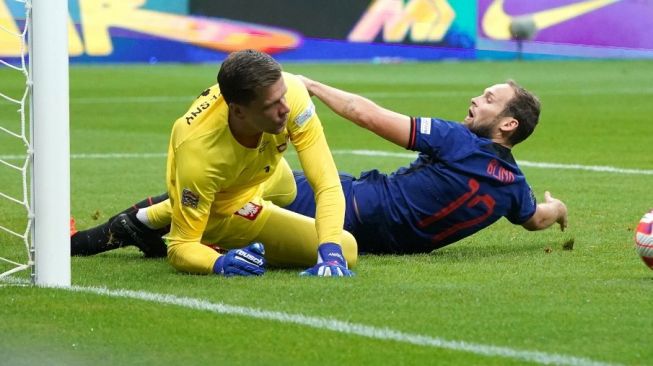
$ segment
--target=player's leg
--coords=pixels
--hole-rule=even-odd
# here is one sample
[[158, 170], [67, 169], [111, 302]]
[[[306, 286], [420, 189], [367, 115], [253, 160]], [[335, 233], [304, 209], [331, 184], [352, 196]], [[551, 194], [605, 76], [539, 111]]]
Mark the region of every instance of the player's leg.
[[[265, 247], [265, 257], [270, 265], [283, 267], [296, 266], [307, 267], [315, 265], [317, 261], [318, 238], [314, 219], [284, 209], [269, 203], [265, 208], [268, 212], [269, 216], [254, 240], [262, 242]], [[343, 231], [341, 242], [342, 252], [351, 269], [356, 265], [358, 256], [356, 239], [349, 232]]]
[[[122, 230], [117, 219], [126, 215], [131, 218], [135, 217], [136, 212], [141, 208], [148, 207], [156, 203], [167, 201], [167, 194], [163, 194], [155, 197], [149, 197], [124, 210], [113, 216], [104, 223], [95, 227], [85, 230], [73, 232], [71, 227], [71, 254], [85, 256], [92, 255], [119, 248], [120, 247], [134, 244], [132, 237], [124, 230]], [[160, 239], [161, 236], [168, 232], [168, 228], [161, 226], [160, 230], [153, 230], [152, 234]], [[147, 248], [140, 248], [145, 251], [146, 256], [161, 256], [161, 250], [150, 250]], [[147, 228], [142, 229], [147, 231]], [[166, 255], [164, 250], [163, 255]]]
[[[264, 183], [263, 195], [263, 199], [270, 201], [278, 206], [299, 214], [315, 218], [316, 206], [313, 189], [302, 171], [292, 171], [289, 166], [286, 160], [282, 159], [274, 174], [269, 180]], [[339, 176], [345, 197], [347, 210], [344, 229], [352, 231], [355, 229], [356, 222], [353, 210], [353, 199], [351, 187], [355, 177], [347, 173], [339, 173]]]
[[[318, 238], [314, 219], [283, 209], [270, 202], [258, 198], [249, 202], [240, 210], [230, 217], [222, 220], [212, 220], [208, 222], [202, 239], [202, 243], [213, 243], [224, 249], [235, 249], [244, 247], [253, 242], [261, 242], [265, 247], [265, 257], [270, 265], [285, 267], [307, 267], [315, 265], [317, 261]], [[356, 239], [348, 232], [344, 231], [341, 243], [343, 254], [351, 267], [357, 263], [357, 248]], [[169, 258], [173, 250], [173, 246], [169, 246], [168, 250]], [[194, 257], [198, 263], [202, 263], [199, 256]], [[209, 262], [202, 264], [207, 269]]]
[[277, 205], [290, 211], [310, 217], [315, 217], [316, 207], [314, 193], [304, 173], [300, 171], [292, 171], [294, 184], [296, 188], [296, 193], [293, 201], [286, 205]]
[[295, 183], [294, 174], [286, 160], [282, 158], [277, 166], [275, 171], [271, 177], [263, 183], [263, 199], [270, 201], [279, 206], [284, 207], [290, 204], [294, 201], [297, 194], [297, 188]]
[[172, 220], [172, 210], [169, 198], [148, 207], [145, 207], [139, 210], [138, 216], [140, 220], [150, 228], [157, 230], [165, 229], [167, 234]]
[[[316, 206], [314, 193], [305, 175], [300, 171], [294, 171], [293, 174], [297, 193], [295, 199], [289, 204], [285, 206], [280, 206], [285, 209], [302, 215], [314, 218], [316, 211]], [[351, 232], [355, 232], [356, 227], [358, 223], [356, 217], [353, 200], [352, 185], [356, 178], [348, 173], [338, 173], [345, 198], [346, 203], [346, 207], [344, 229]]]

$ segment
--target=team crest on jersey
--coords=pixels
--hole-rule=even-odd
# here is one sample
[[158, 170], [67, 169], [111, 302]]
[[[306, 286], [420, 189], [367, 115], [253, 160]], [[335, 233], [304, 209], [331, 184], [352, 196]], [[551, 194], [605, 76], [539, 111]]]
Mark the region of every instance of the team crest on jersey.
[[287, 148], [289, 139], [289, 135], [287, 133], [285, 136], [285, 142], [281, 144], [276, 146], [277, 151], [280, 153], [284, 152]]
[[300, 114], [294, 119], [294, 123], [298, 126], [301, 127], [313, 116], [315, 112], [315, 107], [311, 100], [309, 104], [304, 111]]
[[262, 210], [262, 206], [254, 203], [252, 202], [247, 202], [242, 208], [235, 212], [235, 215], [237, 215], [252, 221], [256, 219], [259, 214]]
[[196, 209], [198, 207], [199, 199], [199, 195], [193, 192], [188, 188], [184, 188], [182, 192], [182, 196], [181, 201], [182, 205]]

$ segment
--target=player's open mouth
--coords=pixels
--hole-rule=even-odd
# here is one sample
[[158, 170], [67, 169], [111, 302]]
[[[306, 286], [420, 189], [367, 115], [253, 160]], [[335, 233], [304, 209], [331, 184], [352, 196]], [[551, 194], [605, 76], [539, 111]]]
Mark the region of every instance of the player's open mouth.
[[471, 107], [470, 107], [468, 111], [468, 117], [472, 118], [474, 117]]

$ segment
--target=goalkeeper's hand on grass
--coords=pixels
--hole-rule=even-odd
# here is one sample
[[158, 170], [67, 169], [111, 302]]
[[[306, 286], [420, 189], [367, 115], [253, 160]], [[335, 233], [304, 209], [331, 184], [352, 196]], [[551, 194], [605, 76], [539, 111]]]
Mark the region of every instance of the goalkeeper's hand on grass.
[[233, 276], [259, 276], [264, 274], [266, 261], [263, 256], [265, 252], [263, 244], [259, 243], [252, 243], [246, 247], [239, 249], [234, 249], [219, 257], [215, 263], [213, 269], [214, 273], [228, 277]]
[[351, 277], [355, 273], [348, 269], [347, 263], [342, 253], [340, 245], [333, 243], [323, 243], [318, 248], [318, 263], [314, 266], [300, 273], [301, 276], [337, 277]]

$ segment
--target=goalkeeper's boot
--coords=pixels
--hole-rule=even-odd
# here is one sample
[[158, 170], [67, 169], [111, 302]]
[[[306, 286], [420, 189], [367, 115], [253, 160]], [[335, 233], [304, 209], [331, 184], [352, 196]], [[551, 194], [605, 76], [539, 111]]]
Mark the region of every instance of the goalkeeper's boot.
[[136, 212], [130, 212], [128, 213], [122, 213], [115, 217], [109, 226], [110, 234], [118, 238], [126, 245], [135, 245], [144, 253], [145, 257], [153, 258], [166, 257], [167, 253], [167, 247], [162, 237], [163, 233], [162, 230], [151, 229], [139, 221], [136, 216]]
[[74, 217], [71, 216], [70, 219], [70, 235], [71, 237], [77, 233], [78, 233], [78, 230], [76, 228], [76, 223]]

